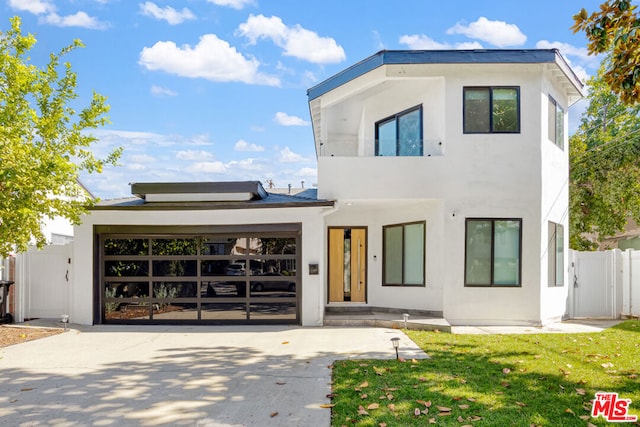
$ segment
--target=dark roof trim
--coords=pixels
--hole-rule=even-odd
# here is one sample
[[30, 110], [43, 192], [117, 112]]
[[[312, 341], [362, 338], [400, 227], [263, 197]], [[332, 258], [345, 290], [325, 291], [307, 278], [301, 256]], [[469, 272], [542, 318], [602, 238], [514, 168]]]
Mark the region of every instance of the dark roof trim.
[[[549, 49], [493, 50], [478, 49], [474, 50], [397, 50], [391, 51], [383, 50], [355, 64], [311, 88], [306, 92], [310, 101], [317, 98], [334, 89], [383, 65], [392, 64], [445, 64], [468, 63], [486, 64], [493, 63], [511, 63], [515, 64], [538, 63], [554, 63], [561, 61], [570, 71], [570, 68], [557, 49]], [[582, 84], [575, 74], [571, 71], [574, 83]]]
[[120, 210], [133, 211], [165, 211], [169, 210], [180, 211], [187, 211], [208, 210], [212, 211], [219, 210], [254, 209], [270, 209], [293, 208], [318, 207], [333, 207], [335, 202], [327, 200], [312, 201], [298, 202], [294, 201], [288, 202], [276, 202], [272, 203], [266, 202], [228, 202], [174, 203], [170, 202], [154, 203], [128, 203], [105, 205], [95, 205], [89, 208], [90, 211], [116, 211]]
[[264, 189], [259, 181], [230, 181], [226, 182], [177, 182], [155, 183], [131, 183], [131, 193], [139, 197], [144, 198], [149, 194], [233, 194], [246, 193], [251, 194], [253, 200], [266, 198], [268, 194]]

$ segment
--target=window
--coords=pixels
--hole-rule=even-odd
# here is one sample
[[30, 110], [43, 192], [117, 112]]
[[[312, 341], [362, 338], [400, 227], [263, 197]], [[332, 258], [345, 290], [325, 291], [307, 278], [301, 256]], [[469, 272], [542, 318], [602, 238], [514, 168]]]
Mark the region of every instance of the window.
[[422, 133], [422, 107], [418, 106], [382, 120], [376, 123], [375, 135], [376, 139], [376, 156], [423, 156]]
[[465, 275], [465, 286], [521, 286], [521, 219], [466, 219]]
[[419, 222], [385, 226], [383, 228], [383, 250], [384, 256], [383, 273], [384, 281], [383, 285], [388, 286], [392, 285], [401, 286], [424, 286], [425, 282], [425, 230], [426, 222]]
[[548, 222], [548, 269], [549, 287], [564, 286], [564, 225]]
[[519, 110], [519, 87], [467, 87], [463, 89], [464, 95], [464, 110], [463, 114], [464, 120], [464, 133], [520, 133]]
[[548, 98], [548, 135], [549, 139], [562, 149], [564, 148], [564, 111], [560, 105], [550, 96]]

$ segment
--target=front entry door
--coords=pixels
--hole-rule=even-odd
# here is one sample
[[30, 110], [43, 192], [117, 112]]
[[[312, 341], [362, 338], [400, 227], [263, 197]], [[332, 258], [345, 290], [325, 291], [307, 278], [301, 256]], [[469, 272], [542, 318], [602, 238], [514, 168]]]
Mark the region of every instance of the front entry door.
[[356, 302], [366, 302], [366, 228], [337, 228], [331, 227], [329, 231], [329, 302], [341, 302], [345, 301]]

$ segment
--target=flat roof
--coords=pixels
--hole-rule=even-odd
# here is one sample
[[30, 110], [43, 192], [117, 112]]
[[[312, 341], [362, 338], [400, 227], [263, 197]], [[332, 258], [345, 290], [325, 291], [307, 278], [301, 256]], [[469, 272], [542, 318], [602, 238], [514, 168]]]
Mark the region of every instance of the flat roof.
[[558, 49], [522, 49], [518, 50], [504, 49], [475, 49], [473, 50], [382, 50], [342, 71], [307, 90], [309, 101], [313, 100], [338, 87], [367, 73], [383, 65], [400, 64], [452, 64], [465, 63], [488, 64], [495, 63], [516, 64], [539, 63], [556, 63], [580, 93], [584, 85], [565, 61]]

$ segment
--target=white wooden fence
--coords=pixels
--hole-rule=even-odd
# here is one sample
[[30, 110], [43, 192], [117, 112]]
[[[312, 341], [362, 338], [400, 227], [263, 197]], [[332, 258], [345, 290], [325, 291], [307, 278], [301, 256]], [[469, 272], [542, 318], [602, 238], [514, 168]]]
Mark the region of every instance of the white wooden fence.
[[573, 318], [603, 318], [616, 319], [622, 317], [640, 317], [640, 251], [628, 250], [624, 252], [615, 249], [610, 251], [592, 252], [586, 252], [570, 251], [569, 292], [568, 317]]
[[72, 280], [73, 276], [71, 255], [72, 251], [72, 244], [64, 245], [50, 245], [41, 250], [32, 249], [23, 254], [18, 254], [16, 258], [15, 290], [14, 303], [15, 309], [14, 318], [15, 322], [22, 322], [26, 319], [33, 318], [60, 318], [62, 314], [68, 314], [70, 305]]

